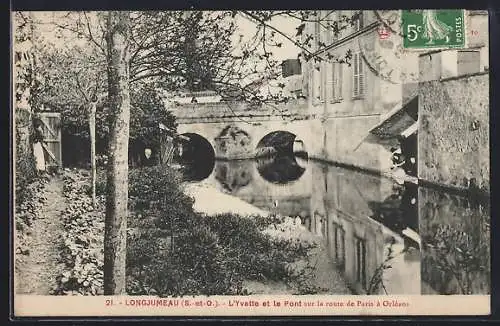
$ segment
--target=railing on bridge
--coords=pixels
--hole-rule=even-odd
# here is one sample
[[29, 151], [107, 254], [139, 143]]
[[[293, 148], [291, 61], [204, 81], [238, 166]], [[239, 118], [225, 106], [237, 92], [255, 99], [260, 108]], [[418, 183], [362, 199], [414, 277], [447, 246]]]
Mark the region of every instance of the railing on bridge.
[[268, 104], [257, 106], [244, 102], [233, 101], [223, 102], [189, 103], [173, 103], [167, 108], [180, 120], [194, 120], [201, 123], [205, 120], [224, 120], [244, 117], [257, 120], [262, 118], [277, 117], [294, 117], [300, 119], [307, 119], [308, 115], [308, 107], [306, 101], [294, 101], [294, 103], [272, 105]]

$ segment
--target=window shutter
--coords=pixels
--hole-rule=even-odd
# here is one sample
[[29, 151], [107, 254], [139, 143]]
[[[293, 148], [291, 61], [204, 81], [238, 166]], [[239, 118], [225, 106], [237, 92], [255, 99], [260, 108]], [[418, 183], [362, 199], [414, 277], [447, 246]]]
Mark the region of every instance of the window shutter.
[[333, 100], [335, 100], [337, 96], [336, 91], [337, 84], [336, 75], [336, 63], [334, 62], [332, 62], [331, 71], [331, 75], [330, 82], [331, 80], [331, 85], [332, 93], [331, 91], [332, 99]]
[[359, 83], [358, 66], [358, 57], [359, 57], [358, 53], [355, 53], [353, 57], [353, 96], [356, 97], [357, 97], [359, 93], [359, 89], [358, 87]]
[[337, 63], [337, 86], [337, 97], [338, 99], [342, 99], [342, 93], [343, 75], [343, 67], [342, 63]]
[[358, 57], [359, 63], [358, 61], [359, 85], [359, 96], [363, 96], [364, 94], [365, 85], [364, 74], [364, 65], [362, 56], [359, 54], [358, 53]]
[[321, 82], [321, 74], [322, 70], [321, 68], [321, 64], [318, 65], [319, 70], [316, 69], [316, 76], [317, 92], [316, 96], [321, 102], [322, 96], [322, 90], [323, 86]]
[[309, 93], [313, 100], [314, 100], [315, 95], [315, 91], [314, 86], [315, 88], [314, 75], [314, 67], [315, 66], [311, 65], [312, 69], [309, 72], [309, 89], [310, 89]]

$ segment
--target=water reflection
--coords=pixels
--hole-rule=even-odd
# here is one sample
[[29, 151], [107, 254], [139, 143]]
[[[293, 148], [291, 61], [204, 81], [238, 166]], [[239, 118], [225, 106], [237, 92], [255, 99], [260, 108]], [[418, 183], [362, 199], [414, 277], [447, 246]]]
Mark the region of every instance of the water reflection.
[[220, 161], [216, 163], [215, 170], [215, 178], [219, 183], [222, 187], [226, 193], [230, 193], [232, 194], [238, 192], [242, 188], [248, 185], [252, 181], [253, 177], [253, 167], [248, 160], [243, 160], [241, 161]]
[[300, 217], [305, 228], [323, 238], [325, 247], [331, 259], [331, 268], [341, 273], [354, 294], [418, 294], [489, 293], [490, 282], [489, 249], [489, 208], [484, 205], [473, 204], [470, 200], [435, 190], [419, 187], [411, 183], [400, 185], [386, 178], [311, 161], [305, 162], [285, 157], [271, 159], [216, 162], [214, 171], [206, 181], [226, 192], [262, 209], [275, 211], [284, 216]]
[[419, 192], [420, 203], [419, 212], [422, 237], [422, 294], [490, 294], [490, 221], [489, 204], [473, 202], [463, 197], [451, 194], [447, 194], [433, 189], [421, 188]]
[[299, 165], [297, 158], [293, 155], [273, 155], [275, 156], [259, 158], [256, 161], [257, 165], [257, 169], [260, 175], [266, 180], [271, 183], [284, 184], [294, 181], [298, 179], [304, 174], [305, 168]]
[[402, 185], [396, 184], [393, 185], [393, 193], [381, 202], [372, 201], [369, 204], [373, 212], [371, 217], [404, 237], [406, 246], [410, 246], [419, 249], [420, 245], [417, 239], [417, 234], [419, 229], [418, 212], [418, 188], [416, 184], [407, 182]]
[[409, 237], [404, 234], [416, 223], [403, 215], [403, 211], [416, 210], [416, 206], [403, 208], [403, 197], [408, 196], [410, 191], [403, 187], [399, 187], [391, 181], [377, 176], [321, 164], [313, 164], [314, 187], [311, 208], [314, 212], [310, 230], [323, 236], [328, 252], [338, 271], [342, 273], [348, 285], [354, 294], [420, 294], [420, 269], [419, 246], [409, 244], [419, 242], [417, 231], [413, 230], [413, 241], [404, 240]]

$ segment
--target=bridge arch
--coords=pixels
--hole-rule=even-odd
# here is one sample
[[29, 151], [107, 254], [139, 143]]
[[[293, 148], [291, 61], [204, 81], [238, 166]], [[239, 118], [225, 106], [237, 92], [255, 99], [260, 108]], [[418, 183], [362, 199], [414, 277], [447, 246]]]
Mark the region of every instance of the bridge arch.
[[203, 180], [209, 177], [214, 169], [215, 163], [215, 151], [210, 141], [198, 133], [190, 132], [181, 133], [182, 139], [178, 145], [178, 149], [176, 157], [177, 161], [185, 166], [184, 171], [185, 176], [190, 180], [197, 181]]
[[283, 130], [276, 130], [265, 135], [259, 140], [256, 146], [257, 170], [261, 177], [270, 183], [279, 184], [289, 183], [300, 179], [306, 169], [303, 163], [302, 159], [307, 159], [307, 152], [304, 145], [304, 141], [297, 137], [297, 135], [289, 131]]
[[302, 139], [296, 134], [291, 131], [285, 130], [278, 130], [269, 132], [259, 139], [256, 145], [256, 152], [255, 156], [258, 157], [267, 156], [277, 154], [295, 155], [300, 157], [307, 158], [308, 154], [304, 140]]

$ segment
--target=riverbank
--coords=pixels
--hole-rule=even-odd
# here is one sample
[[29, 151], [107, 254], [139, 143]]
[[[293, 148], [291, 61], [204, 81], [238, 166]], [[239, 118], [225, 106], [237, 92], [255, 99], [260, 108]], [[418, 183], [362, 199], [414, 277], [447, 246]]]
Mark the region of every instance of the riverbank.
[[[328, 255], [325, 245], [321, 236], [313, 234], [303, 226], [298, 218], [286, 217], [262, 231], [272, 237], [288, 239], [315, 244], [314, 248], [309, 252], [308, 257], [291, 264], [290, 268], [296, 273], [302, 273], [308, 280], [312, 286], [319, 289], [319, 294], [351, 294], [342, 275], [336, 270]], [[251, 205], [240, 199], [221, 192], [211, 185], [204, 183], [184, 183], [184, 192], [195, 199], [194, 210], [207, 215], [214, 215], [224, 213], [233, 213], [250, 217], [257, 215], [271, 218], [271, 213]], [[258, 294], [297, 294], [297, 289], [282, 282], [256, 282], [252, 281], [244, 284], [249, 293]]]

